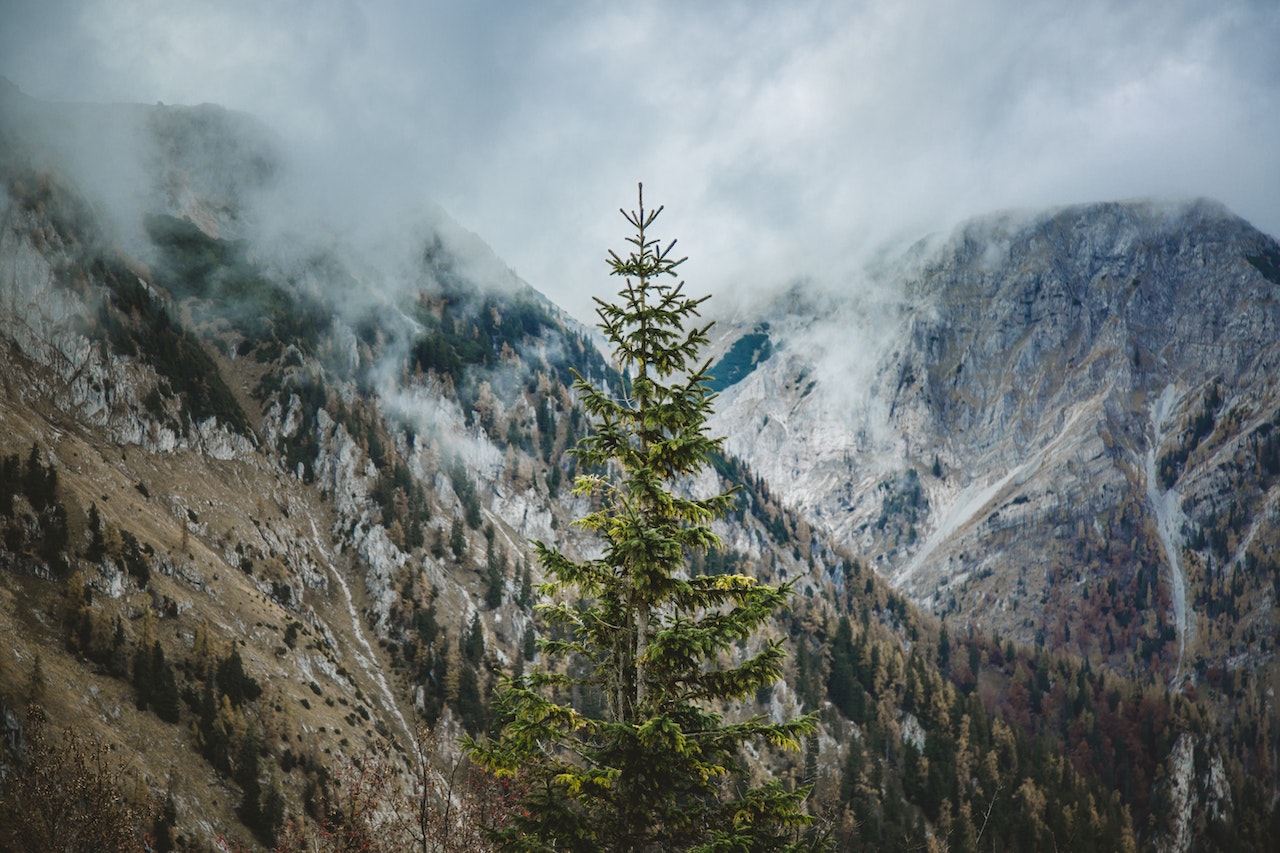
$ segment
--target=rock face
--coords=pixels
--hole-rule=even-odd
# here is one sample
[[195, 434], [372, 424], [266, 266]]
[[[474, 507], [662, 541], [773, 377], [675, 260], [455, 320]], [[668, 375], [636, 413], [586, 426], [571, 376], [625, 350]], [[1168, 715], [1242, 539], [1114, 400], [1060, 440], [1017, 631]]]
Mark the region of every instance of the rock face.
[[846, 294], [793, 293], [733, 322], [724, 346], [767, 323], [774, 355], [722, 395], [716, 428], [730, 435], [730, 446], [790, 500], [926, 608], [1035, 642], [1063, 645], [1133, 672], [1154, 662], [1168, 679], [1203, 676], [1214, 660], [1265, 652], [1236, 631], [1199, 632], [1197, 622], [1218, 616], [1212, 593], [1238, 571], [1235, 614], [1269, 634], [1274, 630], [1273, 549], [1277, 535], [1276, 425], [1280, 422], [1280, 245], [1211, 201], [1160, 204], [1137, 202], [1072, 207], [1037, 215], [991, 217], [966, 224], [940, 244], [922, 244]]

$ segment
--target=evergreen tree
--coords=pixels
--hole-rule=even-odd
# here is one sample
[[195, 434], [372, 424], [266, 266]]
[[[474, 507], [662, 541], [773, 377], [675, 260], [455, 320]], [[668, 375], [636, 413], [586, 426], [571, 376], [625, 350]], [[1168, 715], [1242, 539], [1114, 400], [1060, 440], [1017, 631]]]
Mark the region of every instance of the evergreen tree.
[[273, 774], [269, 781], [267, 788], [262, 792], [262, 800], [259, 812], [259, 825], [255, 831], [259, 838], [270, 847], [276, 843], [280, 830], [284, 823], [286, 803], [283, 791], [279, 781]]
[[65, 576], [69, 570], [64, 553], [67, 547], [69, 538], [68, 514], [64, 506], [51, 496], [50, 503], [42, 513], [41, 522], [43, 536], [38, 550], [41, 557], [59, 576]]
[[165, 659], [161, 645], [157, 640], [152, 646], [151, 661], [150, 700], [156, 714], [164, 721], [174, 723], [179, 722], [180, 696], [172, 666]]
[[123, 677], [127, 671], [126, 658], [123, 651], [126, 640], [122, 618], [118, 614], [115, 620], [110, 653], [108, 657], [107, 667], [110, 674], [116, 677]]
[[236, 755], [235, 772], [235, 782], [241, 786], [242, 798], [237, 813], [243, 823], [257, 834], [262, 841], [270, 841], [270, 837], [264, 837], [261, 815], [261, 785], [259, 777], [260, 772], [261, 740], [258, 731], [251, 725], [245, 732]]
[[[484, 599], [488, 609], [494, 609], [501, 606], [504, 588], [507, 558], [505, 549], [495, 549], [494, 538], [490, 537], [486, 555], [486, 586]], [[491, 525], [488, 530], [493, 530]]]
[[484, 657], [485, 649], [484, 632], [479, 613], [475, 612], [470, 622], [465, 639], [464, 651], [467, 661], [473, 664], [478, 664]]
[[150, 575], [149, 561], [143, 548], [132, 533], [126, 530], [121, 530], [121, 557], [130, 575], [135, 578], [140, 588], [144, 589], [149, 585]]
[[458, 673], [458, 692], [454, 707], [466, 731], [472, 733], [479, 731], [485, 721], [485, 708], [481, 693], [478, 673], [470, 663], [460, 666]]
[[856, 722], [862, 723], [862, 687], [856, 676], [851, 623], [847, 616], [841, 616], [830, 649], [830, 666], [827, 681], [828, 696], [833, 704], [847, 717]]
[[523, 659], [527, 661], [532, 661], [536, 656], [537, 649], [536, 640], [536, 632], [532, 626], [525, 630], [523, 637], [521, 646]]
[[39, 705], [43, 703], [47, 680], [45, 675], [41, 657], [38, 652], [34, 658], [27, 685], [26, 698], [27, 703]]
[[101, 521], [95, 502], [91, 504], [88, 516], [88, 526], [91, 537], [90, 543], [84, 555], [88, 561], [96, 563], [101, 562], [106, 552], [106, 548]]
[[237, 649], [233, 648], [227, 657], [219, 663], [216, 674], [216, 684], [221, 693], [228, 697], [233, 707], [239, 708], [244, 702], [256, 700], [262, 693], [259, 683], [245, 672], [242, 659]]
[[52, 465], [46, 468], [41, 461], [38, 445], [33, 443], [27, 460], [24, 481], [24, 492], [38, 514], [42, 512], [56, 500], [57, 480], [56, 470]]
[[135, 689], [135, 703], [138, 710], [145, 711], [152, 700], [152, 657], [149, 650], [143, 645], [139, 645], [134, 655], [133, 666], [133, 685]]
[[173, 723], [179, 722], [180, 696], [172, 666], [166, 661], [160, 641], [155, 640], [149, 649], [141, 644], [135, 653], [133, 663], [133, 683], [136, 692], [135, 703], [138, 710], [146, 710], [149, 705], [161, 719]]
[[176, 826], [177, 818], [176, 802], [171, 792], [167, 792], [161, 811], [155, 815], [150, 830], [151, 844], [156, 853], [171, 853], [175, 848], [174, 830]]
[[13, 514], [13, 496], [18, 493], [22, 486], [21, 465], [19, 458], [15, 453], [0, 459], [0, 515], [9, 516]]
[[[603, 557], [578, 563], [544, 543], [533, 543], [555, 599], [540, 609], [559, 632], [543, 643], [545, 667], [522, 681], [507, 683], [501, 698], [510, 717], [496, 740], [468, 744], [472, 756], [495, 773], [522, 776], [524, 800], [499, 838], [509, 850], [663, 850], [734, 851], [783, 849], [809, 819], [800, 810], [809, 788], [788, 791], [777, 781], [753, 787], [739, 759], [745, 744], [761, 741], [798, 750], [800, 739], [815, 730], [811, 717], [775, 724], [758, 717], [730, 724], [718, 710], [725, 701], [745, 698], [778, 679], [784, 654], [780, 642], [765, 642], [745, 661], [723, 664], [784, 605], [791, 589], [765, 586], [744, 575], [689, 577], [684, 557], [720, 545], [708, 524], [732, 508], [732, 493], [692, 499], [678, 492], [724, 443], [705, 432], [713, 397], [706, 387], [708, 362], [697, 362], [711, 325], [696, 325], [702, 301], [666, 281], [681, 263], [647, 233], [661, 210], [645, 211], [641, 193], [639, 210], [623, 214], [636, 230], [626, 259], [610, 252], [611, 273], [624, 279], [617, 304], [597, 299], [597, 314], [629, 387], [620, 400], [576, 375], [575, 387], [595, 425], [573, 452], [582, 467], [573, 492], [598, 498], [597, 508], [576, 523], [603, 538]], [[598, 716], [557, 701], [572, 693], [605, 697]]]
[[449, 540], [449, 546], [456, 562], [460, 562], [466, 553], [467, 545], [461, 521], [459, 518], [455, 517], [452, 523]]
[[529, 566], [526, 562], [521, 561], [520, 588], [517, 601], [522, 608], [526, 608], [531, 605], [533, 598], [533, 593], [532, 580]]

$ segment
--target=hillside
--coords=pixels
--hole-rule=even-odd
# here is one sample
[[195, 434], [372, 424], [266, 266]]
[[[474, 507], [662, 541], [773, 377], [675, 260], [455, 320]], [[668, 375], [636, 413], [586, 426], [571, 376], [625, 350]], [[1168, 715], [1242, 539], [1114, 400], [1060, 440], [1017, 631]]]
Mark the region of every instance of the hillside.
[[[1276, 378], [1280, 367], [1280, 245], [1214, 204], [1107, 204], [974, 221], [936, 245], [921, 245], [845, 295], [807, 295], [795, 306], [779, 300], [739, 319], [726, 340], [763, 339], [773, 355], [723, 393], [717, 426], [731, 437], [729, 445], [837, 542], [866, 554], [895, 587], [936, 614], [1052, 649], [1069, 650], [1128, 675], [1154, 671], [1177, 690], [1220, 677], [1224, 668], [1250, 674], [1268, 668], [1274, 657], [1280, 441], [1274, 432], [1280, 412]], [[868, 329], [869, 346], [843, 353], [827, 346], [834, 328]], [[820, 313], [802, 300], [830, 299]]]
[[[0, 336], [0, 628], [9, 641], [0, 660], [12, 780], [34, 772], [21, 707], [30, 698], [43, 706], [52, 742], [64, 727], [106, 741], [125, 764], [126, 797], [187, 849], [213, 849], [222, 836], [259, 848], [288, 839], [286, 817], [308, 827], [341, 819], [351, 773], [378, 765], [409, 793], [417, 790], [460, 849], [477, 813], [449, 812], [439, 782], [457, 768], [456, 736], [493, 725], [492, 691], [500, 678], [538, 664], [534, 537], [584, 555], [597, 545], [570, 526], [588, 507], [567, 492], [576, 469], [566, 451], [589, 427], [570, 387], [571, 369], [606, 387], [620, 383], [588, 332], [566, 317], [440, 211], [429, 212], [374, 251], [353, 236], [307, 231], [313, 220], [288, 205], [289, 157], [257, 121], [213, 107], [45, 105], [8, 90], [0, 96]], [[1270, 633], [1245, 663], [1224, 670], [1208, 697], [1135, 675], [1124, 663], [1025, 635], [1024, 625], [971, 618], [968, 603], [941, 622], [892, 589], [882, 575], [929, 604], [899, 573], [922, 548], [943, 497], [986, 490], [958, 472], [969, 446], [940, 440], [892, 470], [884, 524], [858, 539], [827, 519], [821, 490], [798, 488], [806, 476], [842, 476], [824, 456], [783, 472], [743, 417], [751, 389], [774, 378], [802, 391], [817, 380], [773, 372], [799, 352], [780, 335], [797, 316], [751, 322], [752, 337], [719, 404], [732, 452], [688, 488], [740, 485], [738, 509], [717, 525], [723, 547], [691, 558], [691, 572], [741, 571], [796, 584], [794, 603], [770, 628], [790, 649], [786, 679], [730, 714], [821, 712], [822, 729], [803, 755], [750, 756], [753, 772], [816, 782], [817, 829], [847, 847], [970, 849], [1188, 849], [1193, 837], [1223, 848], [1264, 849], [1275, 796], [1275, 709], [1267, 694]], [[1276, 405], [1260, 386], [1245, 431], [1217, 428], [1200, 436], [1158, 492], [1187, 494], [1206, 453], [1260, 430]], [[891, 418], [921, 418], [957, 343], [942, 344], [918, 366]], [[984, 320], [992, 314], [932, 273], [916, 281], [917, 329], [953, 298]], [[1247, 550], [1268, 545], [1261, 507], [1275, 507], [1270, 481], [1253, 480]], [[881, 465], [885, 448], [813, 421], [851, 454], [849, 465]], [[1236, 403], [1254, 365], [1222, 376], [1212, 418]], [[1201, 402], [1169, 397], [1166, 436]], [[71, 154], [98, 127], [116, 141], [87, 158]], [[19, 811], [5, 810], [0, 840], [18, 846]], [[895, 555], [884, 544], [914, 523], [917, 539]], [[1086, 541], [1063, 522], [1059, 560]], [[948, 435], [976, 416], [947, 408]], [[1169, 584], [1148, 576], [1148, 596], [1165, 602]], [[1167, 643], [1154, 654], [1179, 673]], [[1164, 440], [1154, 464], [1183, 445]], [[1264, 241], [1252, 270], [1269, 269]], [[984, 537], [968, 547], [1004, 554]]]

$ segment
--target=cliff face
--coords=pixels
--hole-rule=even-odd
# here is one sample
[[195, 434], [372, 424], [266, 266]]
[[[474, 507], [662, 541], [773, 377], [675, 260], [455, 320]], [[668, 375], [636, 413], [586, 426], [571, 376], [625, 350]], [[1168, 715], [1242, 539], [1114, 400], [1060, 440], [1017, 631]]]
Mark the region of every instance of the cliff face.
[[[1275, 427], [1280, 416], [1280, 245], [1212, 202], [1098, 204], [1036, 215], [995, 217], [968, 223], [940, 244], [922, 244], [846, 294], [816, 296], [799, 291], [735, 322], [725, 343], [766, 323], [775, 354], [722, 395], [716, 427], [731, 436], [731, 448], [839, 541], [866, 555], [891, 582], [927, 609], [1036, 643], [1070, 648], [1131, 673], [1155, 665], [1168, 680], [1201, 678], [1224, 661], [1251, 670], [1272, 655], [1271, 644], [1247, 639], [1273, 634], [1278, 499]], [[1234, 583], [1231, 625], [1214, 621], [1225, 612], [1216, 590]]]

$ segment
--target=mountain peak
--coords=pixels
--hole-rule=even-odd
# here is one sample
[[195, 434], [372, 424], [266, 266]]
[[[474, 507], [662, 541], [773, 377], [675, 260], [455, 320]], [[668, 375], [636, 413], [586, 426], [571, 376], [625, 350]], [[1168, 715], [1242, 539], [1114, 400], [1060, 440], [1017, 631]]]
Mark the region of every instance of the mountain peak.
[[1079, 204], [1042, 209], [1005, 210], [973, 218], [960, 223], [943, 244], [950, 253], [981, 245], [989, 252], [991, 245], [1030, 241], [1050, 236], [1059, 242], [1089, 240], [1095, 244], [1108, 243], [1119, 245], [1136, 237], [1172, 233], [1184, 233], [1207, 228], [1253, 236], [1260, 232], [1221, 203], [1208, 197], [1153, 199], [1149, 198]]
[[[773, 358], [755, 363], [725, 395], [715, 428], [729, 436], [728, 445], [836, 541], [863, 554], [915, 601], [940, 613], [963, 612], [966, 622], [1011, 633], [1030, 642], [1059, 630], [1080, 653], [1102, 664], [1156, 668], [1168, 678], [1187, 673], [1188, 648], [1196, 647], [1190, 598], [1209, 595], [1179, 574], [1182, 564], [1239, 564], [1278, 534], [1268, 508], [1280, 500], [1280, 481], [1265, 472], [1274, 423], [1280, 423], [1280, 245], [1212, 199], [1115, 201], [993, 214], [962, 223], [945, 240], [917, 244], [898, 266], [880, 271], [881, 289], [897, 298], [894, 311], [859, 312], [854, 291], [843, 306], [768, 329]], [[1061, 575], [1070, 565], [1071, 585], [1103, 583], [1122, 550], [1129, 569], [1142, 565], [1161, 590], [1164, 625], [1182, 625], [1182, 634], [1145, 647], [1147, 659], [1097, 645]], [[1199, 647], [1202, 653], [1247, 653], [1244, 636]], [[734, 327], [743, 341], [774, 306]], [[815, 303], [798, 293], [787, 301], [798, 310]], [[1131, 634], [1134, 623], [1112, 626], [1112, 637]], [[1182, 536], [1197, 554], [1182, 557]]]

